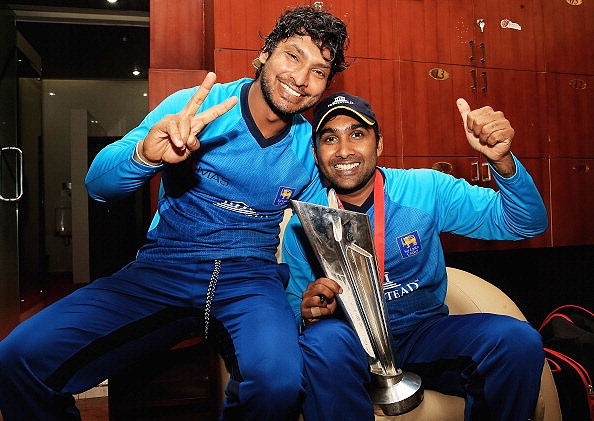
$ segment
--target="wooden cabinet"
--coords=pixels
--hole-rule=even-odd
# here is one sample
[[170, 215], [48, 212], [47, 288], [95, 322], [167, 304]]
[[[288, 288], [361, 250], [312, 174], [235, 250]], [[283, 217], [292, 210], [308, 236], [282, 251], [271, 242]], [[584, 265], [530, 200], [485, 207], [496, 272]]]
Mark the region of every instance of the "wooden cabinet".
[[552, 210], [553, 245], [558, 246], [592, 244], [594, 237], [594, 225], [593, 221], [594, 209], [594, 159], [551, 159], [551, 188]]
[[[401, 62], [401, 86], [403, 145], [403, 156], [438, 156], [443, 155], [462, 156], [471, 154], [463, 131], [461, 118], [455, 102], [458, 97], [464, 97], [473, 109], [488, 105], [503, 112], [514, 128], [516, 133], [513, 150], [519, 157], [547, 157], [548, 147], [544, 73], [470, 67], [429, 63]], [[431, 71], [437, 69], [446, 76], [440, 79], [430, 75]]]
[[474, 37], [474, 21], [472, 3], [467, 0], [397, 0], [398, 12], [397, 16], [398, 28], [398, 39], [401, 60], [466, 65], [474, 64], [470, 61], [471, 53], [471, 47], [469, 43]]
[[394, 59], [398, 59], [398, 42], [397, 19], [398, 11], [400, 7], [397, 1], [391, 0], [323, 0], [323, 9], [342, 19], [347, 26], [350, 42], [346, 54], [350, 57]]
[[539, 72], [494, 69], [478, 69], [477, 76], [478, 81], [477, 96], [478, 107], [489, 106], [496, 110], [502, 111], [511, 124], [515, 131], [512, 150], [518, 157], [548, 157], [549, 149], [546, 102], [545, 73]]
[[399, 0], [397, 14], [400, 51], [400, 58], [404, 60], [512, 69], [533, 70], [544, 70], [544, 44], [542, 34], [542, 12], [539, 0], [531, 0], [520, 2], [512, 0], [434, 0], [421, 1], [415, 0]]
[[533, 70], [544, 71], [544, 48], [542, 10], [540, 0], [526, 0], [520, 2], [516, 0], [474, 0], [474, 21], [475, 59], [472, 64], [482, 67], [523, 70]]
[[[402, 117], [403, 156], [464, 156], [472, 153], [465, 138], [462, 119], [456, 105], [457, 98], [462, 97], [466, 98], [472, 108], [477, 106], [475, 95], [471, 89], [471, 81], [470, 72], [474, 69], [468, 66], [445, 65], [433, 63], [400, 62]], [[435, 77], [430, 75], [431, 69], [438, 69], [439, 76]]]
[[286, 9], [297, 6], [310, 4], [309, 0], [244, 0], [240, 1], [214, 0], [214, 22], [213, 27], [215, 48], [252, 50], [259, 51], [263, 44], [263, 38], [272, 30], [277, 19]]
[[205, 36], [206, 26], [204, 20], [204, 3], [191, 0], [178, 0], [173, 8], [171, 2], [164, 0], [150, 0], [150, 69], [184, 69], [189, 70], [204, 69], [206, 64], [205, 43]]
[[592, 112], [594, 108], [594, 76], [567, 74], [546, 73], [546, 78], [548, 105], [548, 114], [551, 155], [553, 157], [573, 157], [594, 158], [594, 120]]
[[542, 1], [544, 21], [546, 60], [546, 71], [551, 72], [586, 74], [594, 74], [594, 50], [592, 46], [594, 38], [594, 5], [593, 1], [552, 0]]
[[336, 75], [330, 86], [327, 94], [340, 91], [345, 91], [363, 98], [370, 103], [376, 114], [384, 140], [384, 156], [402, 156], [401, 116], [402, 116], [399, 94], [402, 88], [400, 81], [399, 62], [392, 60], [364, 59], [357, 58], [346, 71]]
[[217, 75], [217, 81], [223, 83], [231, 82], [240, 78], [249, 77], [254, 78], [255, 69], [252, 64], [253, 60], [258, 57], [257, 51], [244, 50], [215, 49], [214, 53], [215, 61], [215, 71]]

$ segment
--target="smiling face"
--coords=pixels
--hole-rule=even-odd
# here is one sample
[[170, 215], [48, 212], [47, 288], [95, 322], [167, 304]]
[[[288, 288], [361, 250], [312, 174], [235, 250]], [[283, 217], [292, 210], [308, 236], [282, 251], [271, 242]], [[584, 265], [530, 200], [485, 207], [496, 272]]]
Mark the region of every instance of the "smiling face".
[[[373, 189], [374, 175], [378, 157], [383, 151], [383, 140], [381, 136], [377, 139], [373, 127], [365, 124], [349, 115], [340, 114], [329, 119], [318, 132], [316, 159], [319, 168], [331, 185], [340, 195], [366, 199]], [[349, 202], [356, 204], [357, 200]]]
[[318, 46], [314, 44], [309, 36], [302, 36], [296, 35], [279, 42], [271, 54], [261, 53], [259, 58], [263, 66], [259, 78], [263, 96], [270, 108], [277, 114], [281, 116], [290, 116], [304, 111], [314, 106], [321, 97], [326, 88], [330, 71], [330, 54], [328, 50], [324, 50], [324, 56]]

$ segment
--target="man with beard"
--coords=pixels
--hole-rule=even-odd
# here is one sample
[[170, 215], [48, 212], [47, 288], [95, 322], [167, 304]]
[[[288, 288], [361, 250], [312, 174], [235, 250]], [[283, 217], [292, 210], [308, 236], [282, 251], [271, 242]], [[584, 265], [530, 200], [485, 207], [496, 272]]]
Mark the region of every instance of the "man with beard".
[[[429, 169], [390, 169], [377, 167], [377, 158], [382, 153], [383, 141], [374, 112], [364, 99], [345, 93], [336, 93], [321, 101], [313, 115], [314, 151], [318, 167], [332, 191], [321, 191], [311, 201], [326, 206], [335, 194], [342, 208], [369, 214], [375, 234], [376, 251], [384, 286], [389, 323], [398, 365], [422, 376], [424, 387], [466, 398], [465, 420], [528, 420], [532, 416], [538, 395], [544, 354], [539, 334], [529, 324], [510, 317], [490, 314], [449, 315], [444, 301], [447, 287], [446, 269], [439, 234], [446, 231], [477, 238], [515, 240], [540, 234], [547, 228], [547, 216], [543, 202], [530, 176], [509, 150], [514, 131], [502, 113], [487, 107], [471, 111], [464, 98], [457, 101], [469, 146], [485, 155], [492, 169], [500, 191], [469, 185], [466, 181]], [[338, 283], [323, 276], [298, 220], [295, 215], [287, 226], [283, 240], [283, 261], [290, 266], [290, 280], [287, 293], [297, 320], [303, 323], [300, 341], [303, 352], [306, 380], [306, 397], [303, 409], [306, 420], [373, 419], [373, 407], [365, 387], [369, 379], [367, 356], [354, 331], [339, 317], [332, 317], [337, 307], [335, 297], [342, 292]]]
[[162, 189], [158, 210], [148, 232], [148, 243], [139, 250], [136, 260], [111, 276], [102, 278], [78, 290], [21, 324], [0, 345], [0, 408], [6, 421], [80, 419], [72, 394], [85, 391], [152, 350], [167, 348], [196, 330], [215, 342], [231, 373], [222, 419], [261, 420], [286, 420], [297, 408], [302, 389], [302, 361], [294, 320], [284, 292], [289, 270], [276, 262], [275, 254], [283, 212], [292, 197], [307, 199], [320, 187], [311, 149], [311, 126], [299, 113], [315, 105], [335, 73], [346, 69], [343, 50], [347, 35], [343, 22], [327, 13], [303, 6], [284, 13], [267, 39], [259, 57], [260, 67], [254, 80], [245, 78], [228, 84], [215, 84], [215, 74], [209, 74], [200, 87], [179, 91], [167, 98], [124, 138], [104, 148], [95, 159], [85, 179], [89, 193], [95, 200], [106, 201], [121, 198], [161, 171]]

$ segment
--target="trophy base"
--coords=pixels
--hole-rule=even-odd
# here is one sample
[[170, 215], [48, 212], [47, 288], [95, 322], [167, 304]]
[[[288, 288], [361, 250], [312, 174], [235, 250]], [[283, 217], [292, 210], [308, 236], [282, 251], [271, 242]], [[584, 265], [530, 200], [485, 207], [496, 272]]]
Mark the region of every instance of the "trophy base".
[[388, 376], [373, 374], [375, 387], [371, 394], [373, 402], [379, 406], [385, 415], [390, 416], [403, 414], [412, 410], [418, 406], [423, 400], [423, 391], [421, 379], [418, 375], [408, 372], [402, 372], [401, 374], [393, 376]]

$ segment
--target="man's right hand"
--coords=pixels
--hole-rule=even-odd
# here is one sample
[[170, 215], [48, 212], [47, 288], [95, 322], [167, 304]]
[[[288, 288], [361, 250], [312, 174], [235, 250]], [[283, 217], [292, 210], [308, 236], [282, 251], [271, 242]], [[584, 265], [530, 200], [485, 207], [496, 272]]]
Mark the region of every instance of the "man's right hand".
[[154, 125], [146, 136], [137, 147], [137, 152], [141, 161], [145, 161], [151, 164], [158, 165], [162, 163], [177, 163], [184, 160], [201, 146], [196, 136], [205, 126], [231, 109], [238, 101], [237, 97], [232, 97], [196, 115], [196, 113], [209, 93], [216, 80], [216, 74], [209, 72], [200, 86], [190, 100], [180, 112], [166, 116]]
[[302, 295], [301, 310], [302, 319], [312, 321], [322, 316], [329, 316], [335, 312], [337, 305], [334, 295], [342, 293], [342, 288], [333, 280], [326, 278], [319, 278], [315, 281], [310, 283]]

